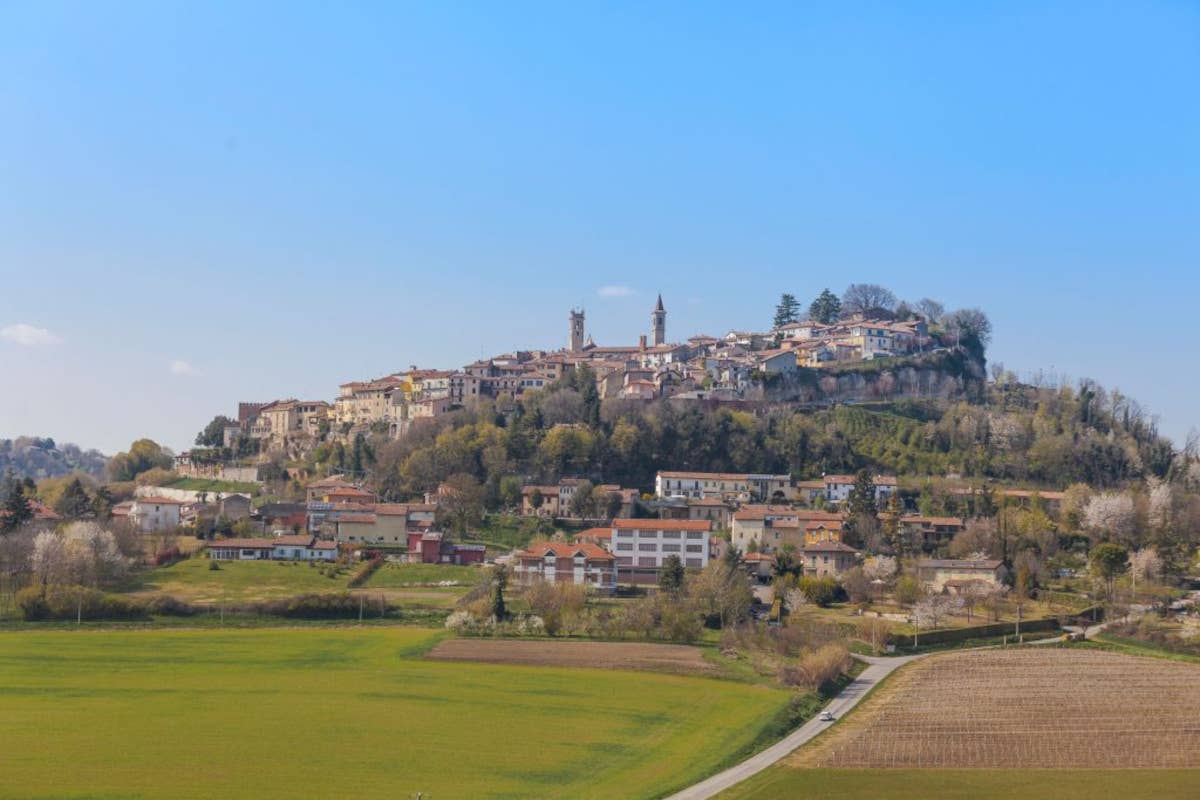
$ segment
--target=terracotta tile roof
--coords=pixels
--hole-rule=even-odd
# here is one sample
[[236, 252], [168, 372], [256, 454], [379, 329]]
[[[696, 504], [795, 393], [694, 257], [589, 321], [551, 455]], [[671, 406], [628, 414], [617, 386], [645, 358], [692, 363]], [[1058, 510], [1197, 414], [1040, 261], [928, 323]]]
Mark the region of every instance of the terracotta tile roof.
[[294, 546], [307, 547], [313, 542], [314, 537], [310, 535], [285, 535], [274, 538], [274, 544], [282, 546]]
[[709, 531], [711, 527], [710, 522], [706, 520], [666, 520], [644, 519], [618, 519], [613, 521], [612, 527], [616, 529], [630, 529], [652, 531]]
[[611, 561], [616, 559], [613, 555], [599, 546], [589, 543], [543, 542], [532, 545], [524, 551], [516, 553], [517, 558], [543, 558], [549, 553], [553, 553], [556, 558], [572, 558], [581, 553], [589, 560]]
[[608, 528], [601, 528], [597, 527], [584, 530], [575, 535], [576, 542], [582, 539], [611, 539], [612, 535], [612, 530]]

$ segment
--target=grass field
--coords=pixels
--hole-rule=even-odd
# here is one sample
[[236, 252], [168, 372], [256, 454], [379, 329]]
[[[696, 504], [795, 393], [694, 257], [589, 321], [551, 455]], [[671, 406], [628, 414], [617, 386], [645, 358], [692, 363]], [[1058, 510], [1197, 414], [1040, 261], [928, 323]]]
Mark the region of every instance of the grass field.
[[937, 769], [802, 769], [776, 766], [720, 795], [720, 800], [858, 800], [1007, 800], [1011, 798], [1046, 798], [1054, 800], [1093, 800], [1112, 797], [1128, 800], [1193, 800], [1197, 795], [1200, 770], [1141, 770]]
[[431, 564], [406, 564], [384, 563], [370, 578], [365, 584], [366, 588], [377, 589], [398, 588], [410, 586], [422, 586], [447, 581], [457, 582], [467, 586], [473, 586], [480, 578], [483, 573], [481, 567]]
[[295, 562], [255, 561], [222, 561], [220, 570], [210, 570], [208, 558], [189, 558], [168, 566], [148, 570], [137, 575], [123, 590], [138, 593], [156, 593], [172, 595], [188, 601], [200, 603], [234, 603], [273, 599], [311, 592], [344, 591], [354, 571], [348, 569], [341, 570], [332, 578], [322, 575], [317, 567]]
[[788, 703], [789, 693], [731, 681], [624, 671], [438, 662], [419, 658], [440, 636], [427, 630], [381, 629], [214, 631], [52, 632], [0, 634], [0, 796], [17, 798], [410, 797], [421, 791], [431, 800], [462, 797], [619, 798], [655, 797], [701, 778], [747, 749]]
[[[211, 570], [207, 558], [193, 558], [140, 573], [120, 589], [136, 595], [167, 594], [192, 603], [231, 605], [284, 598], [307, 593], [347, 592], [348, 584], [359, 564], [331, 573], [328, 565], [324, 576], [318, 566], [310, 566], [306, 563], [263, 561], [222, 561], [220, 570]], [[373, 574], [364, 586], [350, 591], [385, 596], [390, 603], [404, 608], [450, 610], [480, 577], [480, 568], [449, 565], [386, 564]], [[440, 581], [455, 581], [462, 585], [444, 587], [433, 585]]]
[[184, 477], [168, 483], [165, 487], [185, 490], [228, 493], [245, 493], [253, 496], [262, 488], [260, 484], [251, 482], [230, 481], [210, 478], [198, 478]]

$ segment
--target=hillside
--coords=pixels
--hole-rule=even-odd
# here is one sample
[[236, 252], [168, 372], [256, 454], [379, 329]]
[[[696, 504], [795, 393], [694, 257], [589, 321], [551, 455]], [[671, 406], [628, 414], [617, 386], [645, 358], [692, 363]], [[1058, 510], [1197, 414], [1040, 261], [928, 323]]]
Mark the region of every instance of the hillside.
[[103, 477], [109, 458], [96, 450], [84, 450], [73, 444], [58, 445], [53, 439], [23, 436], [15, 439], [0, 439], [0, 475], [12, 469], [19, 478], [29, 477], [35, 480], [63, 476], [77, 471], [97, 477]]
[[[1190, 462], [1157, 432], [1152, 420], [1130, 399], [1087, 382], [1078, 387], [1042, 388], [1020, 384], [1005, 375], [985, 384], [980, 364], [971, 364], [965, 390], [939, 395], [817, 404], [765, 401], [736, 408], [666, 399], [648, 403], [600, 400], [589, 387], [590, 377], [570, 375], [542, 390], [528, 392], [511, 406], [458, 411], [432, 421], [400, 441], [374, 440], [364, 446], [366, 470], [385, 497], [414, 498], [452, 476], [469, 475], [485, 488], [490, 505], [507, 505], [511, 476], [548, 481], [574, 475], [649, 491], [657, 469], [790, 474], [802, 478], [869, 468], [917, 480], [953, 476], [972, 482], [1016, 483], [1059, 489], [1080, 481], [1102, 489], [1148, 478], [1183, 478]], [[317, 448], [315, 470], [347, 469], [348, 448]], [[875, 373], [857, 372], [869, 384], [886, 383], [888, 367], [880, 364]], [[960, 382], [964, 372], [959, 364], [937, 381]]]

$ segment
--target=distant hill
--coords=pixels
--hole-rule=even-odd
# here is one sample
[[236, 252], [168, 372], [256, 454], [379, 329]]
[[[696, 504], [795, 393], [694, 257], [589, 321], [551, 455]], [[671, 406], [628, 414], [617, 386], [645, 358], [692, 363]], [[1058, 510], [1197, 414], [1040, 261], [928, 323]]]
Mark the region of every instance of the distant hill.
[[15, 439], [0, 439], [0, 474], [5, 474], [11, 468], [18, 477], [30, 477], [36, 480], [65, 475], [77, 471], [103, 478], [109, 458], [96, 450], [83, 450], [75, 444], [58, 445], [52, 438], [19, 437]]

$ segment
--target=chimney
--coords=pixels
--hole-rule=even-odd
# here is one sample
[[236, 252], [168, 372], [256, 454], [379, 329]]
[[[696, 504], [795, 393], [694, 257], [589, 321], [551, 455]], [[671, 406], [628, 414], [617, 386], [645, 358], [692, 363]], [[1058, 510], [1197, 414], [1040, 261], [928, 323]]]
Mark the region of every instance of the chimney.
[[643, 333], [639, 338], [639, 349], [642, 353], [646, 350], [647, 344], [647, 336]]

